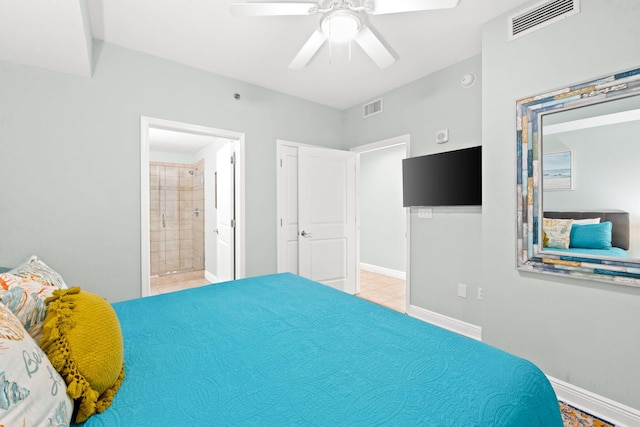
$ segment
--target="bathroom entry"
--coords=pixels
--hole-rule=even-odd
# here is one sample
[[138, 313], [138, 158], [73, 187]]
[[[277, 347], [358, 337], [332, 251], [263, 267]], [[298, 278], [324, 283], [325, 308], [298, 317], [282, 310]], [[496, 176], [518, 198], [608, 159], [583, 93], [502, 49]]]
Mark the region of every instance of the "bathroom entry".
[[[151, 161], [149, 165], [150, 177], [150, 270], [152, 279], [170, 275], [181, 274], [181, 279], [204, 279], [204, 264], [205, 258], [204, 229], [205, 208], [204, 203], [204, 172], [205, 158], [193, 163], [176, 163], [165, 161]], [[158, 154], [153, 150], [150, 154], [154, 157]], [[163, 160], [169, 160], [173, 156], [169, 155]], [[184, 274], [196, 271], [197, 274]]]
[[[239, 181], [241, 175], [243, 138], [241, 134], [225, 136], [229, 132], [156, 119], [142, 118], [142, 159], [147, 161], [142, 163], [142, 207], [147, 212], [142, 214], [142, 236], [143, 264], [142, 295], [154, 295], [240, 277], [244, 261], [241, 235], [242, 227], [242, 215], [243, 187]], [[148, 261], [148, 274], [145, 278], [145, 261]], [[154, 121], [160, 122], [156, 128]]]

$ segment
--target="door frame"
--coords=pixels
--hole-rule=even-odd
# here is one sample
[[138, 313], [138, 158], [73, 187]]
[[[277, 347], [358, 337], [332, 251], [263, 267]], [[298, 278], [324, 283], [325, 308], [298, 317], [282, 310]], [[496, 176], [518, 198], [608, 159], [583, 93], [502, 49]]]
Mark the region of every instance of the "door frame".
[[235, 236], [235, 278], [245, 278], [245, 183], [244, 179], [245, 159], [245, 134], [238, 132], [145, 116], [141, 116], [140, 125], [140, 195], [141, 205], [140, 209], [141, 239], [141, 297], [150, 296], [150, 214], [149, 173], [149, 128], [156, 128], [180, 132], [198, 134], [234, 140], [236, 145], [235, 183], [236, 187], [235, 210], [236, 221]]
[[[356, 153], [356, 227], [356, 261], [357, 265], [356, 288], [356, 293], [360, 293], [360, 205], [359, 201], [360, 181], [360, 158], [361, 154], [400, 145], [405, 145], [405, 150], [406, 158], [410, 157], [410, 134], [406, 134], [354, 147], [349, 150]], [[409, 312], [410, 302], [410, 234], [410, 208], [406, 208], [406, 253], [405, 306], [405, 312]]]

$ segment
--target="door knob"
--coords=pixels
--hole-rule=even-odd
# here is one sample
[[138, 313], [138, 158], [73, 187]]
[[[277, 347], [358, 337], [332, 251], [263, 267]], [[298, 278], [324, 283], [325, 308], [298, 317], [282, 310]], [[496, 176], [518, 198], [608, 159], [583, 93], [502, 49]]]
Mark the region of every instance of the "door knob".
[[312, 234], [308, 233], [307, 232], [303, 230], [301, 233], [301, 236], [306, 237], [312, 237]]

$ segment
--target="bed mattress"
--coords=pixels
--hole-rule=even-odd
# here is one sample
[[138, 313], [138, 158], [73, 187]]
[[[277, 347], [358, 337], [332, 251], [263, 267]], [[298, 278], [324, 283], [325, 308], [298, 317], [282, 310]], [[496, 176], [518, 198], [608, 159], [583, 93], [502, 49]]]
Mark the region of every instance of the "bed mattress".
[[90, 418], [83, 426], [169, 426], [266, 425], [368, 426], [383, 425], [410, 426], [563, 426], [556, 397], [547, 379], [534, 364], [490, 346], [294, 275], [286, 273], [246, 279], [113, 304], [120, 321], [124, 337], [126, 377], [111, 406], [103, 413]]

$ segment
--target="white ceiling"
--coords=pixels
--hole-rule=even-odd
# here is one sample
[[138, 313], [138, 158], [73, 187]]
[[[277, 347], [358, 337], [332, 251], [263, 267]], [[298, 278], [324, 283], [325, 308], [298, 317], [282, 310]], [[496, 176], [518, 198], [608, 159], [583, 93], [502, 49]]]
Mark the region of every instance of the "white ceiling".
[[193, 155], [210, 144], [215, 143], [221, 139], [216, 137], [185, 132], [181, 132], [156, 128], [150, 128], [148, 136], [149, 140], [150, 150], [167, 153], [179, 153]]
[[[352, 45], [350, 62], [346, 48], [334, 45], [330, 57], [328, 42], [304, 70], [291, 70], [287, 66], [318, 25], [320, 16], [250, 17], [232, 17], [229, 12], [230, 0], [40, 0], [0, 1], [0, 59], [83, 76], [91, 76], [91, 37], [101, 40], [340, 109], [345, 109], [479, 53], [481, 49], [481, 25], [492, 18], [528, 2], [524, 0], [461, 0], [455, 9], [370, 16], [369, 23], [394, 54], [398, 60], [388, 68], [380, 70], [356, 44]], [[505, 19], [505, 38], [507, 34], [507, 23]]]

